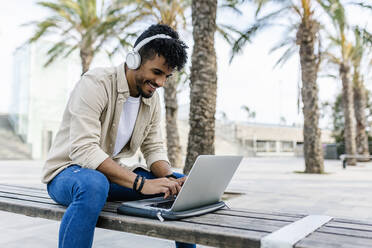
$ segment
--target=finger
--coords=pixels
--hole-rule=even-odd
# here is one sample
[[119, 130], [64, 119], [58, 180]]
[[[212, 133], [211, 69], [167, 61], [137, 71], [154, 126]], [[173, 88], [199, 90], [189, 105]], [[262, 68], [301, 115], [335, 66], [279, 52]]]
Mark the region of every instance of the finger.
[[181, 186], [183, 185], [183, 182], [179, 179], [172, 178], [172, 179], [169, 180], [176, 182], [179, 186]]
[[168, 187], [166, 188], [170, 191], [170, 195], [173, 194], [172, 188], [174, 183], [170, 178], [164, 178], [164, 182], [163, 186], [166, 187]]
[[173, 195], [177, 195], [179, 191], [179, 189], [178, 189], [180, 186], [178, 182], [174, 182], [173, 185], [172, 189], [173, 187]]
[[181, 185], [179, 184], [177, 184], [176, 186], [177, 192], [177, 196], [178, 194], [179, 193], [181, 189]]
[[185, 177], [179, 178], [178, 181], [179, 181], [181, 186], [183, 185], [187, 178], [186, 175]]
[[171, 192], [171, 195], [176, 195], [177, 193], [176, 187], [176, 183], [171, 183], [173, 184], [169, 185], [169, 188]]
[[168, 198], [170, 194], [169, 190], [167, 189], [169, 188], [167, 188], [164, 193], [164, 199]]

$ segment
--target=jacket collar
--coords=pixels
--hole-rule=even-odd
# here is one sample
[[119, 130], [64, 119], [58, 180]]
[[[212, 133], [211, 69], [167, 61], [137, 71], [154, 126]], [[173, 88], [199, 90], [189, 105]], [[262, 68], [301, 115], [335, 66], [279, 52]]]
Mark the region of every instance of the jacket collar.
[[[117, 67], [117, 92], [120, 93], [124, 94], [126, 97], [126, 99], [129, 95], [129, 86], [126, 78], [124, 66], [125, 64], [124, 62]], [[145, 105], [150, 105], [151, 101], [151, 98], [147, 98], [141, 97], [143, 103], [147, 104]]]

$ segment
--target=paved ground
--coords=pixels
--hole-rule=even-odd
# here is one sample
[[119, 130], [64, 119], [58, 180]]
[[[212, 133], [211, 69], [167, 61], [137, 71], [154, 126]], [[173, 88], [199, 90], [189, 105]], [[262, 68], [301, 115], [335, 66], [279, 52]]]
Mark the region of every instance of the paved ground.
[[[243, 161], [228, 188], [228, 191], [244, 193], [239, 197], [234, 197], [228, 200], [228, 206], [232, 207], [279, 212], [296, 213], [326, 214], [333, 216], [367, 220], [372, 221], [372, 182], [371, 177], [372, 173], [372, 163], [365, 163], [343, 170], [340, 161], [325, 161], [326, 175], [308, 175], [294, 172], [304, 170], [304, 163], [302, 158], [247, 158]], [[57, 247], [58, 228], [59, 222], [23, 216], [0, 211], [0, 247], [17, 247], [42, 248]], [[96, 228], [93, 248], [106, 247], [119, 248], [132, 247], [174, 247], [173, 242], [169, 241], [101, 229]], [[42, 162], [38, 161], [0, 161], [1, 172], [0, 177], [0, 183], [7, 183], [40, 187], [44, 187], [39, 181]]]

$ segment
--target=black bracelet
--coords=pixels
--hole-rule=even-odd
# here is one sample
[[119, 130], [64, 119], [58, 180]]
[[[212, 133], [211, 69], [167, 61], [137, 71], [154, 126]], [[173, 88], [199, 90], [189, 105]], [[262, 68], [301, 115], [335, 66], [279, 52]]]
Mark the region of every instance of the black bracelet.
[[177, 179], [177, 178], [173, 173], [169, 175], [164, 176], [167, 178], [172, 178]]
[[139, 175], [137, 175], [134, 181], [133, 186], [133, 190], [136, 191], [137, 191], [137, 185], [138, 181], [141, 176]]
[[137, 191], [139, 193], [141, 193], [141, 191], [144, 185], [145, 181], [145, 177], [141, 176], [141, 180], [142, 179], [139, 187]]

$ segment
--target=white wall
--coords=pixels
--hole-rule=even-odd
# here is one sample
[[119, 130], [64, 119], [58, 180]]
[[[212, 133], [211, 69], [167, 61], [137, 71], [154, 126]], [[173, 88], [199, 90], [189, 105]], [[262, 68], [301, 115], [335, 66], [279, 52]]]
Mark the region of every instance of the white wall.
[[46, 155], [46, 148], [45, 144], [48, 131], [52, 131], [54, 137], [58, 129], [69, 94], [75, 83], [79, 80], [81, 72], [80, 60], [77, 53], [73, 53], [68, 59], [59, 59], [47, 67], [43, 67], [47, 59], [46, 52], [50, 47], [52, 43], [45, 41], [41, 41], [30, 45], [25, 45], [14, 52], [14, 60], [13, 97], [11, 106], [12, 120], [15, 120], [14, 126], [17, 133], [24, 135], [25, 141], [32, 146], [32, 158], [37, 159], [43, 159]]
[[[53, 132], [53, 139], [57, 132], [71, 91], [80, 78], [82, 70], [80, 58], [77, 50], [67, 58], [59, 58], [47, 67], [43, 67], [47, 59], [46, 53], [53, 43], [46, 41], [39, 41], [30, 45], [25, 45], [17, 49], [14, 53], [14, 69], [12, 91], [12, 101], [10, 109], [12, 124], [18, 135], [24, 136], [24, 140], [32, 147], [32, 159], [44, 159], [47, 155], [49, 139], [48, 132]], [[100, 53], [95, 56], [91, 68], [98, 66], [110, 66], [111, 63], [105, 54]]]

